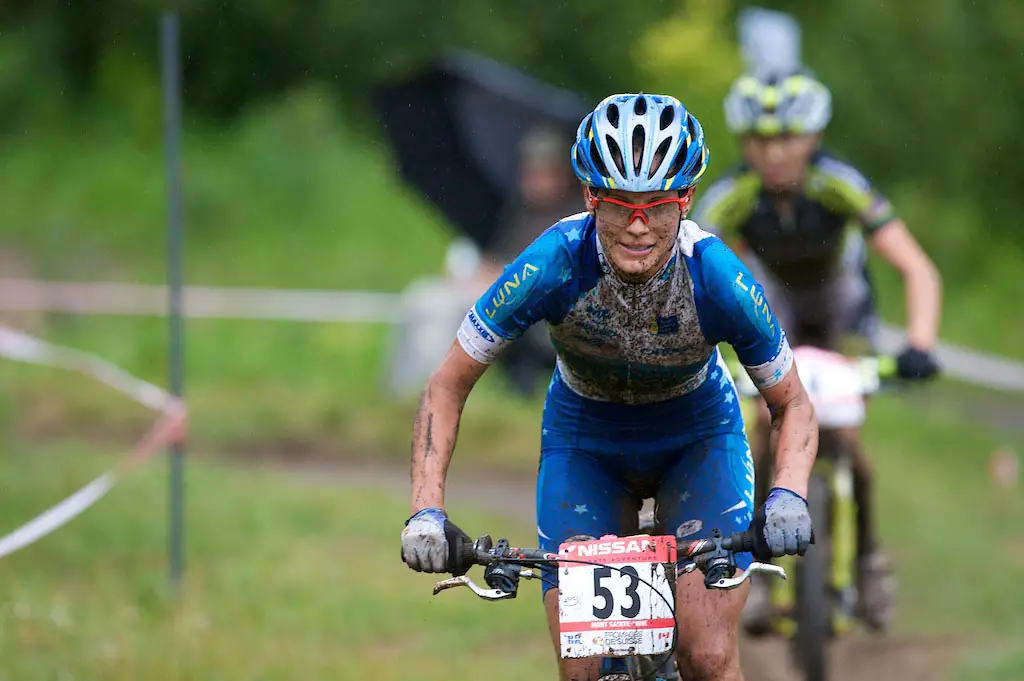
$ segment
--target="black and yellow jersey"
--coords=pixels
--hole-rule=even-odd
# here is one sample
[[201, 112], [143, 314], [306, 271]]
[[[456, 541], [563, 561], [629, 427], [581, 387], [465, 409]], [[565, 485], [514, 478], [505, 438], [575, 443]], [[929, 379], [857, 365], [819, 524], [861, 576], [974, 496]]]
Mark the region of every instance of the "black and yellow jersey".
[[738, 252], [751, 251], [782, 284], [795, 288], [819, 286], [836, 273], [848, 228], [860, 226], [868, 235], [895, 218], [892, 205], [857, 169], [820, 149], [810, 161], [801, 190], [795, 197], [791, 209], [780, 215], [772, 196], [762, 186], [761, 178], [747, 164], [741, 164], [711, 185], [700, 197], [691, 218], [705, 230], [715, 233], [735, 246]]

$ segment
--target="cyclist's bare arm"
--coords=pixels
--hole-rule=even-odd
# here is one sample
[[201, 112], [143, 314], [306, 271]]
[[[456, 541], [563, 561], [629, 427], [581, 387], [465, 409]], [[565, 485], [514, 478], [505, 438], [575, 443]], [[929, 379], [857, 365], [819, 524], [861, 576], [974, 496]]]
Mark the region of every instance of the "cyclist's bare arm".
[[922, 351], [932, 351], [937, 338], [941, 308], [941, 278], [933, 262], [921, 248], [902, 220], [897, 218], [888, 222], [873, 233], [869, 242], [877, 252], [900, 273], [904, 281], [908, 326], [907, 338], [910, 345]]
[[411, 506], [412, 514], [429, 507], [443, 507], [446, 473], [455, 445], [461, 414], [469, 394], [488, 365], [474, 361], [455, 340], [443, 361], [430, 377], [420, 400], [413, 427], [411, 478], [412, 485]]
[[809, 475], [816, 456], [818, 440], [818, 429], [813, 407], [794, 366], [783, 380], [770, 388], [760, 389], [771, 413], [771, 440], [774, 453], [774, 485], [786, 488], [806, 498]]

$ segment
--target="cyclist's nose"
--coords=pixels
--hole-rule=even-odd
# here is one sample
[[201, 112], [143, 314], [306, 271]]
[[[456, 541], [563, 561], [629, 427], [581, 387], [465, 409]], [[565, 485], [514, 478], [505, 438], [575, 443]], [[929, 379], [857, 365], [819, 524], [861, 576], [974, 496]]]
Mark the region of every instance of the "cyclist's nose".
[[782, 144], [776, 141], [773, 141], [768, 144], [766, 151], [766, 155], [769, 161], [773, 163], [779, 163], [783, 161], [785, 156], [785, 151]]
[[649, 231], [649, 227], [638, 214], [629, 223], [627, 227], [627, 232], [635, 236], [641, 236]]

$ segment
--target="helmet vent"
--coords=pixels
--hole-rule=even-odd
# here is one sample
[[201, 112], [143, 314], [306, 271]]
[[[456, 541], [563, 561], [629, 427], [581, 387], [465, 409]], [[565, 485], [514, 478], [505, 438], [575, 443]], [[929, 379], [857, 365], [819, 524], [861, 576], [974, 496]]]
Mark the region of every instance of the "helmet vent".
[[659, 126], [661, 131], [665, 130], [673, 123], [675, 116], [675, 111], [673, 107], [665, 107], [662, 111], [659, 121]]
[[687, 127], [689, 135], [689, 143], [694, 144], [698, 143], [698, 138], [699, 134], [695, 124], [695, 118], [691, 115], [687, 117]]
[[597, 173], [601, 177], [608, 177], [608, 171], [606, 166], [602, 159], [596, 144], [591, 144], [589, 148], [591, 162], [595, 168]]
[[611, 136], [606, 135], [606, 143], [610, 151], [613, 162], [621, 175], [626, 176], [626, 171], [622, 151], [616, 141]]
[[654, 177], [658, 170], [664, 163], [670, 146], [672, 141], [672, 137], [668, 137], [661, 142], [656, 150], [652, 161], [650, 170], [647, 178], [650, 179]]
[[643, 159], [646, 143], [645, 129], [640, 125], [636, 125], [633, 130], [632, 137], [632, 146], [634, 174], [639, 175], [641, 163]]
[[666, 174], [666, 179], [672, 179], [680, 173], [684, 166], [689, 149], [686, 145], [680, 145], [675, 158], [672, 164], [669, 168]]
[[614, 103], [608, 104], [607, 113], [607, 117], [610, 124], [613, 128], [618, 128], [620, 117], [619, 107]]

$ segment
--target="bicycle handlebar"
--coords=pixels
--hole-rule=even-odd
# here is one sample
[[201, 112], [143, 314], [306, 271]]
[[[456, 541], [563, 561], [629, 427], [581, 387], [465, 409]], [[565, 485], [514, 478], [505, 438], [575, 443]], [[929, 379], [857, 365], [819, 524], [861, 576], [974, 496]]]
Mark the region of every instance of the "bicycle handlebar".
[[[722, 549], [731, 553], [744, 552], [752, 552], [754, 548], [754, 540], [752, 530], [733, 533], [727, 537], [722, 537], [719, 541]], [[685, 542], [680, 542], [677, 546], [677, 555], [693, 558], [716, 550], [716, 537], [701, 539]]]
[[[474, 542], [465, 537], [454, 553], [458, 567], [452, 571], [456, 576], [435, 584], [433, 593], [460, 586], [468, 587], [479, 597], [489, 600], [497, 600], [517, 597], [519, 578], [534, 579], [540, 577], [531, 569], [544, 565], [556, 566], [561, 562], [586, 563], [578, 560], [568, 560], [558, 554], [538, 549], [513, 547], [503, 538], [495, 544], [489, 535], [483, 535]], [[723, 538], [716, 529], [710, 538], [677, 543], [677, 556], [683, 563], [678, 572], [686, 574], [698, 569], [702, 571], [706, 588], [726, 590], [737, 588], [753, 574], [758, 572], [786, 578], [785, 570], [778, 566], [756, 562], [736, 576], [735, 553], [750, 552], [754, 545], [752, 531], [738, 532]], [[490, 589], [484, 589], [472, 582], [465, 574], [474, 565], [485, 566], [484, 578]]]
[[496, 545], [492, 541], [490, 535], [484, 535], [473, 542], [468, 537], [464, 537], [461, 545], [456, 547], [454, 554], [457, 565], [454, 571], [456, 574], [466, 572], [471, 566], [478, 565], [486, 566], [493, 563], [505, 561], [509, 562], [522, 563], [528, 562], [539, 563], [557, 562], [558, 554], [530, 548], [521, 548], [513, 547], [504, 539], [499, 539]]

